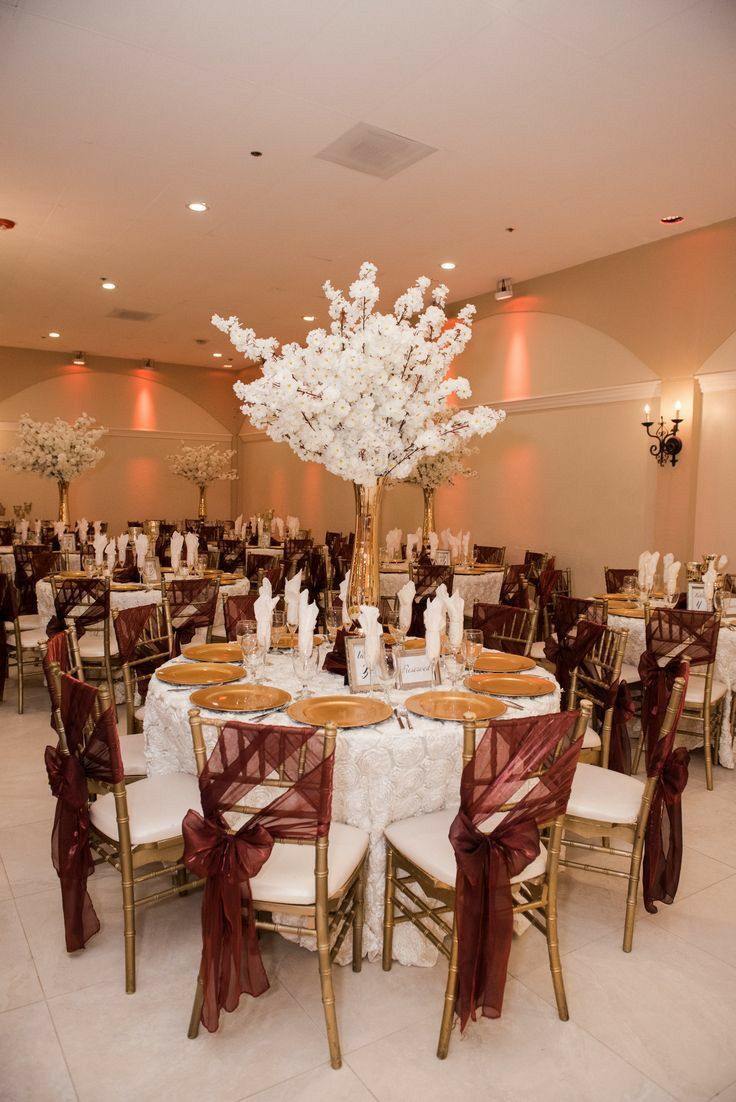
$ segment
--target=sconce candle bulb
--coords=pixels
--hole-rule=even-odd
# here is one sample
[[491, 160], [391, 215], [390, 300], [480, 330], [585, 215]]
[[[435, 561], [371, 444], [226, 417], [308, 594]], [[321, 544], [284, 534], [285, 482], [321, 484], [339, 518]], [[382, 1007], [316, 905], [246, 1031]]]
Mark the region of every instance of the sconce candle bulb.
[[664, 417], [660, 416], [659, 423], [654, 432], [650, 431], [654, 423], [650, 418], [650, 407], [647, 403], [644, 408], [646, 420], [641, 424], [646, 430], [647, 436], [655, 441], [650, 447], [650, 452], [656, 459], [660, 466], [664, 466], [669, 462], [674, 468], [682, 449], [682, 441], [678, 435], [679, 427], [683, 420], [681, 416], [681, 402], [677, 400], [672, 421], [672, 428], [668, 429], [665, 424]]

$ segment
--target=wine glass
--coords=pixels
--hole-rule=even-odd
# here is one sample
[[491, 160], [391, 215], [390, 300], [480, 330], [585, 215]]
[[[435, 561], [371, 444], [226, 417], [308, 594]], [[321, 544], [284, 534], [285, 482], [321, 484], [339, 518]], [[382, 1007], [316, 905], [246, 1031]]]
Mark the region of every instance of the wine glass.
[[286, 603], [286, 613], [285, 613], [289, 634], [295, 643], [299, 620], [299, 606], [298, 601], [292, 601]]
[[464, 671], [464, 662], [463, 657], [458, 649], [450, 649], [441, 657], [441, 666], [443, 677], [450, 685], [453, 691], [457, 689], [457, 685], [461, 678]]
[[204, 577], [208, 568], [208, 556], [205, 554], [199, 554], [197, 560], [197, 571], [200, 576]]
[[307, 692], [307, 685], [313, 680], [316, 675], [318, 667], [318, 648], [314, 647], [309, 655], [305, 655], [296, 647], [293, 653], [292, 660], [293, 669], [295, 675], [300, 682], [301, 687], [297, 699], [301, 699], [311, 694]]
[[389, 706], [393, 707], [391, 692], [396, 686], [396, 663], [392, 651], [386, 650], [383, 656], [383, 660], [379, 659], [375, 668], [378, 680], [384, 693], [387, 702]]
[[327, 608], [325, 611], [325, 618], [326, 628], [329, 640], [334, 645], [341, 621], [341, 610], [334, 608]]
[[385, 631], [394, 639], [396, 639], [396, 632], [395, 630], [398, 625], [398, 612], [394, 609], [387, 609], [382, 616], [382, 620]]
[[638, 579], [637, 575], [624, 575], [622, 586], [622, 593], [632, 600], [636, 599], [638, 588]]
[[272, 633], [273, 645], [277, 647], [282, 644], [285, 626], [285, 614], [283, 610], [279, 609], [275, 609], [272, 614]]
[[483, 650], [483, 634], [481, 630], [477, 629], [467, 629], [463, 631], [462, 654], [469, 674], [473, 672], [475, 663]]

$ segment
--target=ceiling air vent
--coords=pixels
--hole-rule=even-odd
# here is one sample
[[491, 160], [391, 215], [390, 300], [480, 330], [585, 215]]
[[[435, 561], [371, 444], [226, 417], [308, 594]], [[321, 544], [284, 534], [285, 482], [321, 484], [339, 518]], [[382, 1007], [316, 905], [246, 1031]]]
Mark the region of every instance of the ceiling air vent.
[[363, 123], [359, 123], [314, 156], [320, 159], [341, 165], [359, 172], [384, 179], [388, 179], [401, 172], [413, 164], [437, 151], [435, 148], [380, 128]]
[[147, 322], [153, 320], [160, 315], [143, 311], [118, 308], [109, 312], [107, 316], [112, 318], [137, 322]]

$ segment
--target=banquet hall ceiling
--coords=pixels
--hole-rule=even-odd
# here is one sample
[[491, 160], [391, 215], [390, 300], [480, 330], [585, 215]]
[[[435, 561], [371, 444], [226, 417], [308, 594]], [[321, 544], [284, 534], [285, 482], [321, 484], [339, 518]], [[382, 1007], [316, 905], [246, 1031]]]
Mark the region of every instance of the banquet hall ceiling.
[[[261, 334], [300, 340], [310, 326], [301, 315], [325, 316], [321, 284], [349, 282], [363, 258], [378, 263], [384, 303], [420, 274], [447, 279], [453, 299], [487, 292], [502, 275], [520, 281], [736, 215], [736, 1], [732, 0], [203, 0], [0, 0], [0, 217], [16, 220], [16, 229], [0, 234], [0, 344], [214, 366], [213, 351], [234, 352], [208, 322], [213, 311], [237, 314]], [[386, 180], [316, 156], [359, 123], [384, 129], [436, 149]], [[661, 226], [661, 215], [685, 214], [681, 227]], [[210, 204], [205, 214], [190, 213], [186, 203], [199, 198]], [[109, 316], [120, 310], [153, 315], [144, 321]], [[103, 275], [118, 284], [112, 293], [99, 289]], [[456, 262], [455, 272], [440, 272], [445, 260]], [[43, 339], [51, 329], [62, 333], [60, 341]]]

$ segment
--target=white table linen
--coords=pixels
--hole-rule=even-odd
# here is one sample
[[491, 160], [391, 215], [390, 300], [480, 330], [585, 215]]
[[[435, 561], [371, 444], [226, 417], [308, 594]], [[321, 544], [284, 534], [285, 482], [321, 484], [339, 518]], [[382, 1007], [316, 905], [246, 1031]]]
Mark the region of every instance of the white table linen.
[[[454, 573], [453, 593], [458, 593], [463, 597], [466, 616], [471, 616], [473, 604], [478, 603], [498, 604], [503, 578], [503, 570], [486, 572], [479, 574], [470, 574]], [[380, 594], [384, 597], [393, 597], [409, 579], [408, 571], [382, 571], [380, 573]]]
[[[385, 862], [384, 828], [391, 822], [459, 804], [462, 740], [461, 724], [440, 722], [412, 716], [413, 729], [400, 729], [394, 717], [377, 726], [342, 730], [338, 733], [334, 776], [333, 819], [367, 830], [370, 836], [363, 952], [375, 960], [381, 952]], [[146, 758], [150, 775], [196, 771], [188, 718], [190, 692], [168, 688], [153, 677], [147, 696], [144, 724]], [[438, 953], [408, 925], [397, 926], [394, 936], [394, 956], [400, 963], [433, 966]], [[510, 707], [505, 718], [554, 713], [561, 707], [559, 687], [550, 673], [538, 667], [533, 672], [554, 682], [553, 694], [521, 701], [523, 712]], [[290, 656], [271, 654], [266, 677], [295, 696], [298, 690]], [[310, 687], [316, 696], [349, 692], [341, 676], [321, 671]], [[285, 711], [263, 718], [263, 723], [292, 725]], [[209, 752], [216, 742], [214, 728], [203, 729]], [[394, 692], [394, 702], [404, 701], [412, 692]], [[247, 714], [232, 717], [247, 722]]]

